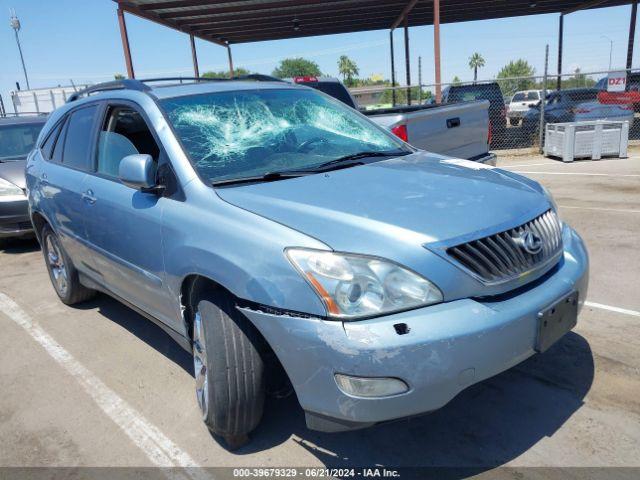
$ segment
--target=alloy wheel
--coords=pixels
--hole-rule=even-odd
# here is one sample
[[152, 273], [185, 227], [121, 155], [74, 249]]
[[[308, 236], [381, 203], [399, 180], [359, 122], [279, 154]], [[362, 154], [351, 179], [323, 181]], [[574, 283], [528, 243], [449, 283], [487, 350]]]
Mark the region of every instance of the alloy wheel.
[[68, 273], [61, 250], [57, 238], [53, 235], [48, 235], [46, 239], [46, 249], [48, 266], [52, 274], [54, 286], [58, 292], [62, 297], [66, 296], [68, 288]]
[[208, 396], [207, 355], [202, 318], [199, 312], [196, 312], [194, 320], [193, 347], [194, 368], [196, 387], [196, 397], [204, 419], [207, 417], [208, 409]]

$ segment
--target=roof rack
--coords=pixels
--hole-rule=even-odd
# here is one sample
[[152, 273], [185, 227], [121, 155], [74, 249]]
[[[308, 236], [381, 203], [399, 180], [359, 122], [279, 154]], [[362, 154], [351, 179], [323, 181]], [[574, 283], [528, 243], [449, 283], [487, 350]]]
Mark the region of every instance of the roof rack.
[[94, 85], [74, 93], [67, 98], [67, 103], [75, 101], [84, 96], [88, 96], [93, 93], [105, 91], [128, 89], [129, 90], [146, 91], [151, 89], [139, 80], [125, 79], [123, 80], [119, 80], [101, 83]]
[[74, 93], [68, 97], [67, 103], [75, 101], [84, 96], [88, 96], [93, 93], [115, 90], [125, 90], [148, 91], [152, 89], [146, 84], [157, 82], [176, 81], [181, 83], [185, 81], [192, 82], [230, 81], [237, 80], [270, 81], [284, 82], [281, 79], [267, 75], [259, 74], [249, 74], [228, 78], [190, 77], [166, 77], [143, 79], [126, 79], [100, 83]]

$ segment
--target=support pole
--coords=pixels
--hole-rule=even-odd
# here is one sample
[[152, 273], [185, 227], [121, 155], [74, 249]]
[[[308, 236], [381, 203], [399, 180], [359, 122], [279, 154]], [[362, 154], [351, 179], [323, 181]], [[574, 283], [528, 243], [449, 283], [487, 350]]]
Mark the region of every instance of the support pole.
[[543, 153], [544, 142], [545, 116], [545, 110], [547, 91], [548, 66], [549, 52], [549, 46], [547, 43], [545, 50], [545, 63], [543, 80], [542, 97], [540, 104], [540, 113], [538, 131], [539, 152]]
[[557, 74], [558, 74], [556, 87], [557, 91], [561, 89], [561, 83], [562, 63], [563, 41], [563, 28], [564, 14], [561, 13], [559, 19], [559, 23], [558, 46], [558, 53]]
[[199, 70], [198, 61], [195, 43], [195, 39], [193, 34], [190, 34], [190, 42], [192, 57], [194, 72], [195, 77], [198, 78], [200, 77]]
[[418, 59], [418, 83], [419, 87], [418, 94], [418, 103], [421, 104], [422, 102], [422, 65], [421, 56], [419, 56]]
[[126, 66], [128, 78], [133, 79], [135, 78], [135, 75], [131, 57], [129, 42], [126, 24], [124, 16], [124, 12], [122, 8], [118, 7], [117, 12], [122, 43]]
[[229, 44], [226, 45], [228, 56], [229, 70], [229, 74], [230, 78], [234, 78], [234, 68], [232, 54], [231, 49]]
[[404, 23], [404, 35], [405, 57], [406, 81], [407, 88], [406, 92], [407, 100], [407, 104], [411, 106], [411, 84], [410, 61], [410, 56], [409, 35], [408, 20], [408, 16], [405, 16]]
[[396, 86], [395, 69], [394, 48], [393, 30], [390, 30], [390, 46], [391, 68], [392, 104], [394, 107], [396, 104], [396, 91], [394, 87]]
[[441, 68], [440, 45], [440, 0], [434, 0], [434, 39], [434, 52], [435, 74], [435, 80], [436, 102], [440, 104], [442, 100], [441, 83]]
[[628, 43], [628, 49], [627, 54], [626, 69], [630, 70], [632, 67], [634, 44], [635, 31], [637, 14], [637, 0], [634, 0], [632, 4], [631, 16], [630, 21]]

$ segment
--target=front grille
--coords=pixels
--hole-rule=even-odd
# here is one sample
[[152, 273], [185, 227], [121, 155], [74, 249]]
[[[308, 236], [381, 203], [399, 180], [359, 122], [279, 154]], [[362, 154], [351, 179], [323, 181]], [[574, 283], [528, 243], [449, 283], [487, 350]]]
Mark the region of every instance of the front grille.
[[499, 283], [507, 281], [523, 274], [542, 267], [558, 257], [562, 250], [562, 236], [560, 223], [555, 213], [551, 209], [536, 218], [517, 227], [492, 235], [448, 248], [446, 253], [486, 283]]

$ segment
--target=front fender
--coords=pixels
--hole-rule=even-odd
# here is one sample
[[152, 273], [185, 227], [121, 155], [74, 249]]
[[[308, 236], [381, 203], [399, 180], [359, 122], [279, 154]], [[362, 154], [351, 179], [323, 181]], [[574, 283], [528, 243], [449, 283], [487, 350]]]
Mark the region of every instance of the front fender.
[[[207, 277], [222, 286], [241, 299], [276, 308], [305, 313], [316, 316], [327, 315], [324, 306], [316, 294], [283, 254], [285, 248], [294, 246], [311, 248], [328, 249], [326, 245], [295, 230], [224, 202], [213, 193], [207, 198], [207, 191], [191, 197], [189, 202], [169, 202], [163, 212], [163, 249], [165, 265], [166, 284], [172, 295], [180, 295], [182, 283], [190, 275], [195, 274]], [[206, 201], [201, 204], [196, 197]]]

